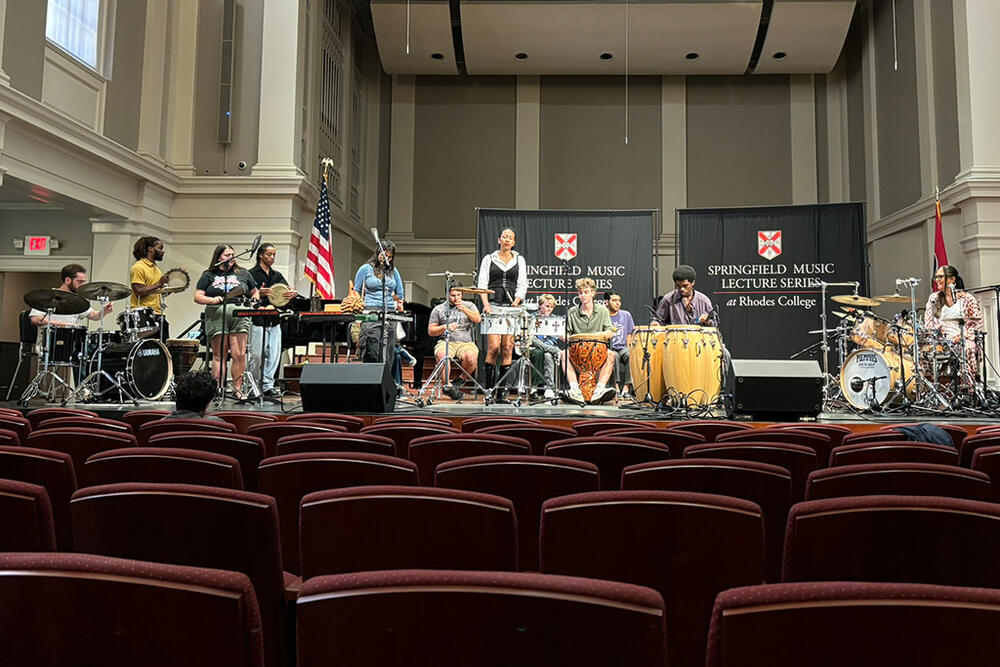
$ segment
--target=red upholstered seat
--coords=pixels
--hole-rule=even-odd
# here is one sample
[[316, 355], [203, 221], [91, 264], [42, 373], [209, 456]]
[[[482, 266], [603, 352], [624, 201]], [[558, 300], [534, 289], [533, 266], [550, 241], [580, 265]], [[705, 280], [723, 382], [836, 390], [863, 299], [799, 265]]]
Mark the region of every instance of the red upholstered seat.
[[363, 428], [360, 433], [378, 435], [392, 439], [395, 444], [395, 455], [405, 459], [410, 441], [425, 436], [438, 435], [444, 433], [460, 433], [460, 429], [433, 423], [379, 423]]
[[431, 425], [435, 424], [448, 427], [453, 427], [452, 421], [446, 418], [424, 415], [400, 413], [391, 415], [377, 416], [372, 419], [372, 425], [384, 425], [400, 423], [420, 423], [426, 425]]
[[66, 416], [47, 419], [40, 424], [36, 430], [43, 430], [52, 428], [71, 427], [76, 427], [100, 430], [107, 430], [112, 432], [133, 434], [133, 429], [131, 425], [125, 422], [114, 419], [75, 416]]
[[714, 442], [718, 435], [735, 431], [748, 430], [752, 430], [753, 427], [744, 423], [719, 420], [692, 420], [694, 421], [677, 422], [666, 426], [670, 430], [678, 430], [686, 432], [693, 432], [701, 435], [705, 438], [705, 442]]
[[548, 424], [542, 425], [528, 425], [496, 426], [479, 429], [477, 433], [507, 435], [522, 438], [528, 441], [531, 447], [531, 453], [535, 455], [542, 455], [546, 444], [551, 441], [576, 437], [576, 431], [571, 428]]
[[896, 495], [923, 495], [942, 496], [989, 501], [993, 499], [993, 491], [988, 474], [954, 466], [924, 463], [875, 463], [839, 466], [814, 471], [809, 475], [806, 491], [806, 500], [812, 500], [848, 496], [889, 494]]
[[798, 429], [787, 428], [783, 429], [763, 428], [750, 431], [739, 431], [721, 434], [716, 439], [716, 443], [743, 442], [751, 441], [760, 442], [776, 442], [794, 444], [810, 447], [816, 452], [818, 467], [825, 467], [829, 459], [829, 455], [832, 445], [830, 437], [824, 434]]
[[133, 410], [123, 414], [121, 419], [125, 422], [130, 424], [137, 435], [142, 425], [151, 421], [156, 421], [170, 414], [170, 412], [165, 410]]
[[681, 458], [685, 447], [694, 444], [700, 444], [705, 442], [705, 437], [697, 433], [655, 428], [656, 429], [637, 427], [626, 427], [622, 428], [615, 428], [598, 432], [596, 435], [602, 436], [621, 437], [656, 442], [667, 445], [670, 449], [672, 458]]
[[960, 448], [960, 464], [964, 467], [971, 467], [974, 456], [977, 450], [1000, 445], [1000, 432], [995, 433], [985, 432], [985, 433], [969, 436], [963, 442]]
[[277, 455], [311, 452], [361, 452], [393, 456], [395, 452], [395, 444], [390, 438], [371, 434], [364, 434], [356, 432], [339, 432], [335, 433], [307, 433], [295, 435], [284, 436], [278, 439], [275, 450]]
[[420, 437], [410, 441], [405, 457], [417, 464], [419, 475], [419, 484], [433, 487], [435, 469], [438, 464], [448, 461], [472, 456], [495, 455], [530, 455], [530, 444], [526, 440], [512, 436], [478, 433], [444, 434]]
[[653, 429], [657, 428], [656, 424], [649, 422], [627, 419], [603, 418], [595, 418], [576, 421], [571, 424], [571, 428], [576, 432], [577, 436], [591, 436], [601, 431], [608, 430], [614, 428], [644, 428]]
[[52, 510], [46, 489], [40, 485], [0, 478], [0, 552], [26, 551], [31, 552], [56, 551], [56, 542]]
[[30, 423], [25, 417], [4, 414], [0, 416], [0, 429], [16, 432], [22, 445], [33, 430]]
[[[956, 449], [960, 448], [963, 441], [969, 434], [964, 427], [952, 424], [933, 424], [947, 432], [951, 437], [954, 445]], [[880, 430], [896, 430], [901, 426], [915, 426], [919, 424], [913, 421], [908, 423], [902, 423], [883, 426]]]
[[540, 420], [526, 417], [506, 416], [487, 416], [485, 417], [477, 417], [467, 418], [462, 421], [461, 428], [462, 432], [476, 432], [486, 428], [490, 428], [496, 426], [512, 426], [533, 425], [538, 426], [543, 424]]
[[841, 445], [884, 442], [889, 441], [906, 441], [905, 437], [901, 432], [889, 430], [878, 430], [876, 431], [858, 432], [846, 435], [842, 438]]
[[236, 432], [242, 434], [247, 434], [249, 428], [256, 424], [265, 424], [272, 423], [277, 421], [277, 416], [272, 414], [253, 412], [246, 410], [238, 411], [217, 411], [210, 414], [236, 426]]
[[20, 445], [20, 437], [16, 431], [0, 428], [0, 445]]
[[320, 433], [345, 432], [346, 428], [338, 425], [303, 422], [286, 423], [282, 422], [273, 422], [271, 423], [263, 423], [250, 426], [247, 431], [248, 435], [260, 437], [264, 441], [266, 456], [273, 456], [276, 450], [276, 444], [279, 439], [286, 436], [307, 433]]
[[28, 446], [69, 453], [73, 459], [77, 480], [82, 480], [82, 470], [87, 457], [99, 452], [124, 447], [136, 446], [136, 438], [132, 434], [104, 430], [73, 427], [43, 428], [33, 431], [24, 444]]
[[27, 413], [27, 417], [33, 429], [37, 429], [40, 424], [46, 420], [54, 418], [67, 416], [85, 418], [95, 418], [99, 417], [98, 413], [89, 410], [74, 408], [52, 407], [46, 408], [38, 408], [31, 410]]
[[60, 550], [69, 551], [72, 547], [72, 536], [69, 512], [69, 499], [77, 487], [76, 476], [72, 457], [67, 453], [49, 450], [18, 446], [0, 446], [0, 478], [20, 481], [42, 486], [46, 489], [52, 511], [57, 545]]
[[977, 448], [972, 456], [971, 469], [982, 472], [988, 475], [991, 479], [992, 498], [993, 502], [1000, 502], [1000, 444], [992, 446]]
[[959, 453], [954, 447], [902, 440], [895, 440], [841, 445], [831, 450], [830, 466], [874, 463], [911, 462], [920, 463], [932, 463], [944, 465], [959, 465]]
[[311, 423], [315, 423], [330, 424], [344, 426], [347, 431], [352, 432], [359, 432], [365, 425], [364, 419], [356, 416], [336, 413], [307, 412], [288, 416], [285, 421], [289, 423], [295, 423], [299, 421], [307, 421]]
[[690, 446], [685, 451], [684, 458], [718, 458], [761, 462], [785, 468], [791, 475], [790, 502], [795, 503], [803, 498], [808, 474], [817, 467], [816, 451], [809, 447], [785, 443], [747, 442], [728, 443], [723, 442]]
[[264, 442], [257, 436], [207, 431], [174, 432], [155, 435], [150, 439], [149, 447], [192, 449], [230, 456], [238, 461], [243, 480], [243, 488], [250, 491], [256, 491], [258, 487], [258, 468], [260, 461], [265, 458]]
[[769, 425], [765, 428], [771, 429], [792, 428], [792, 429], [809, 431], [826, 435], [831, 438], [831, 446], [837, 446], [841, 444], [844, 437], [852, 433], [851, 429], [845, 426], [833, 424], [792, 422], [790, 423], [778, 423]]
[[194, 419], [179, 418], [175, 419], [162, 419], [150, 421], [140, 426], [137, 435], [139, 445], [147, 445], [152, 437], [161, 434], [167, 434], [181, 432], [205, 431], [213, 432], [236, 433], [236, 427], [228, 422], [208, 419]]
[[84, 465], [82, 486], [134, 482], [184, 483], [238, 489], [243, 489], [243, 480], [239, 462], [231, 456], [191, 449], [159, 447], [130, 447], [100, 452], [89, 457]]
[[600, 472], [601, 490], [619, 489], [621, 484], [621, 476], [623, 468], [636, 464], [670, 459], [670, 450], [668, 446], [660, 443], [630, 438], [607, 436], [593, 436], [571, 438], [551, 442], [545, 446], [545, 455], [567, 458], [591, 462], [597, 466]]

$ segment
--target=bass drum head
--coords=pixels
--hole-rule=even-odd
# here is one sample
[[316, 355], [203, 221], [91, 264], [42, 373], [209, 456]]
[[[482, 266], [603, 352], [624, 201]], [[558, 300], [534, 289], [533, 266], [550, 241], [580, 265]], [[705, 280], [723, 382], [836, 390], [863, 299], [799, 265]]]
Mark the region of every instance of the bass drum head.
[[845, 399], [854, 407], [863, 410], [882, 405], [888, 397], [892, 386], [892, 379], [895, 373], [891, 369], [882, 353], [870, 349], [860, 349], [848, 356], [841, 371], [840, 383]]
[[[157, 400], [167, 392], [172, 375], [172, 360], [166, 347], [159, 340], [147, 339], [136, 342], [110, 345], [103, 351], [103, 370], [122, 383], [124, 389], [138, 399]], [[103, 377], [100, 381], [100, 394], [117, 395], [114, 386]], [[91, 359], [91, 371], [97, 370], [97, 355]]]

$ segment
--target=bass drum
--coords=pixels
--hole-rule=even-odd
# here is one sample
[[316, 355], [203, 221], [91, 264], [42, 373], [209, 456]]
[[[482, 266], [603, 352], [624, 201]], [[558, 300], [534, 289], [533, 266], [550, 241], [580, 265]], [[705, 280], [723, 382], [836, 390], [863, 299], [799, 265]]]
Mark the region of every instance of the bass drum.
[[[172, 360], [166, 347], [159, 340], [147, 339], [136, 342], [113, 344], [106, 347], [103, 352], [103, 370], [122, 384], [123, 388], [137, 399], [158, 400], [166, 393], [173, 375]], [[106, 398], [115, 397], [114, 386], [102, 375], [99, 379], [99, 395]], [[90, 361], [90, 373], [98, 370], [98, 356], [94, 355]]]
[[870, 349], [859, 349], [847, 357], [841, 371], [840, 384], [846, 401], [859, 410], [873, 409], [884, 405], [891, 400], [904, 371], [907, 383], [905, 392], [906, 396], [912, 400], [915, 394], [914, 363], [909, 357], [900, 358], [898, 354]]

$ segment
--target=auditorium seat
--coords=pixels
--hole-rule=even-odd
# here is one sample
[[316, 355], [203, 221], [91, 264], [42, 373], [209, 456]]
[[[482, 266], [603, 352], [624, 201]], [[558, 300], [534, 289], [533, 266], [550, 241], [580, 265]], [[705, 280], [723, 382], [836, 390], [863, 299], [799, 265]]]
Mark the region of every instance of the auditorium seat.
[[904, 441], [908, 440], [901, 432], [889, 430], [874, 430], [876, 431], [858, 432], [846, 435], [842, 438], [841, 445]]
[[319, 575], [371, 570], [415, 567], [436, 569], [517, 570], [516, 521], [513, 504], [506, 498], [473, 492], [425, 487], [389, 486], [360, 486], [311, 493], [303, 497], [300, 508], [300, 563], [303, 580]]
[[538, 571], [538, 541], [540, 512], [544, 501], [559, 496], [599, 490], [598, 466], [587, 462], [551, 456], [513, 455], [493, 455], [465, 458], [444, 462], [436, 467], [435, 486], [491, 494], [511, 499], [517, 515], [519, 564], [521, 570]]
[[60, 667], [68, 665], [100, 665], [104, 667], [173, 667], [179, 665], [211, 665], [215, 667], [262, 667], [261, 620], [256, 597], [247, 576], [237, 572], [145, 562], [78, 553], [0, 553], [0, 640], [3, 644], [3, 664]]
[[672, 458], [681, 458], [685, 447], [689, 445], [705, 443], [704, 437], [697, 433], [655, 428], [655, 429], [648, 428], [624, 427], [600, 431], [594, 435], [600, 436], [623, 437], [661, 443], [667, 445], [670, 449]]
[[546, 444], [554, 440], [576, 437], [576, 431], [568, 427], [548, 424], [541, 425], [498, 426], [481, 429], [477, 433], [507, 435], [522, 438], [529, 441], [532, 455], [542, 455]]
[[875, 463], [870, 464], [846, 465], [817, 470], [809, 474], [805, 499], [810, 500], [848, 496], [873, 495], [917, 495], [942, 496], [987, 501], [994, 497], [989, 475], [956, 466], [924, 463]]
[[980, 426], [976, 428], [974, 434], [977, 435], [987, 433], [991, 433], [995, 431], [1000, 433], [1000, 424], [985, 424], [987, 425]]
[[264, 441], [266, 456], [273, 456], [276, 450], [276, 442], [282, 437], [307, 433], [319, 433], [346, 432], [346, 428], [337, 425], [306, 422], [295, 422], [291, 423], [279, 422], [252, 424], [247, 431], [247, 435], [259, 437]]
[[406, 452], [406, 458], [414, 462], [418, 467], [419, 483], [425, 486], [433, 486], [436, 465], [447, 461], [475, 456], [496, 455], [527, 455], [531, 453], [529, 441], [517, 437], [490, 433], [477, 433], [442, 434], [417, 438], [410, 442]]
[[83, 465], [88, 457], [100, 451], [136, 446], [136, 437], [129, 433], [115, 432], [103, 430], [74, 427], [65, 427], [49, 429], [43, 428], [33, 431], [25, 443], [26, 446], [69, 453], [73, 459], [77, 480], [82, 480]]
[[277, 421], [277, 415], [256, 412], [252, 412], [247, 410], [236, 410], [232, 411], [221, 411], [213, 412], [212, 416], [217, 417], [235, 426], [237, 433], [243, 434], [247, 434], [249, 427], [256, 424], [265, 424], [272, 423]]
[[395, 452], [395, 443], [387, 437], [348, 431], [349, 432], [312, 433], [284, 436], [278, 439], [275, 450], [275, 455], [311, 452], [360, 452], [393, 456]]
[[16, 431], [0, 428], [0, 445], [20, 445], [20, 437]]
[[669, 430], [676, 430], [697, 433], [705, 438], [706, 443], [714, 442], [718, 435], [735, 431], [752, 430], [753, 427], [746, 423], [718, 420], [693, 420], [672, 423], [665, 427]]
[[44, 430], [53, 428], [74, 427], [102, 430], [107, 430], [112, 432], [133, 434], [133, 430], [132, 426], [122, 421], [113, 419], [73, 416], [62, 416], [44, 420], [34, 431]]
[[256, 436], [206, 431], [175, 432], [154, 435], [147, 446], [180, 449], [190, 449], [230, 456], [238, 461], [243, 480], [243, 488], [249, 491], [256, 491], [258, 487], [258, 465], [266, 457], [263, 440]]
[[99, 417], [98, 413], [88, 410], [76, 408], [56, 407], [48, 407], [28, 410], [27, 417], [31, 425], [32, 429], [37, 429], [39, 425], [46, 420], [61, 417], [78, 417], [82, 419]]
[[60, 551], [70, 551], [72, 546], [72, 535], [69, 508], [70, 497], [77, 488], [76, 476], [72, 458], [68, 453], [23, 446], [0, 446], [0, 478], [20, 481], [42, 486], [46, 489], [52, 511], [57, 545]]
[[554, 456], [590, 462], [596, 465], [600, 472], [601, 490], [620, 490], [622, 470], [626, 467], [645, 462], [669, 460], [671, 456], [669, 446], [660, 443], [622, 437], [604, 436], [570, 438], [551, 442], [546, 445], [544, 455]]
[[[0, 552], [43, 552], [56, 550], [56, 541], [52, 509], [46, 489], [42, 485], [0, 478]], [[1, 606], [8, 604], [5, 599]]]
[[836, 466], [871, 463], [899, 463], [903, 462], [930, 463], [945, 465], [959, 465], [959, 453], [954, 447], [902, 440], [896, 440], [842, 445], [831, 450], [830, 467]]
[[254, 586], [262, 618], [266, 666], [277, 667], [281, 664], [284, 620], [284, 586], [275, 500], [266, 495], [216, 487], [176, 484], [126, 483], [83, 488], [74, 494], [70, 504], [75, 550], [117, 557], [237, 571], [246, 574]]
[[736, 497], [756, 503], [762, 509], [764, 525], [765, 565], [765, 581], [780, 581], [782, 553], [786, 520], [790, 504], [791, 474], [787, 469], [774, 465], [752, 461], [704, 458], [689, 458], [628, 466], [622, 473], [622, 490], [652, 490], [706, 493]]
[[781, 429], [763, 428], [750, 431], [739, 431], [719, 435], [716, 439], [716, 443], [743, 442], [749, 441], [764, 442], [775, 442], [795, 444], [810, 447], [817, 453], [817, 467], [826, 467], [832, 446], [830, 438], [826, 435], [798, 429]]
[[0, 415], [0, 428], [7, 430], [13, 431], [18, 434], [20, 442], [24, 443], [32, 430], [31, 424], [26, 417], [14, 416]]
[[193, 449], [158, 447], [130, 447], [100, 452], [90, 456], [84, 464], [81, 486], [87, 486], [131, 482], [183, 483], [235, 489], [243, 489], [243, 480], [239, 462], [230, 456]]
[[[946, 424], [936, 423], [934, 425], [948, 433], [951, 436], [953, 444], [956, 449], [960, 448], [963, 441], [969, 434], [964, 427], [952, 424]], [[881, 427], [880, 430], [897, 430], [902, 426], [917, 426], [921, 424], [915, 422], [903, 423], [886, 425]]]
[[592, 418], [572, 422], [570, 426], [576, 432], [577, 436], [586, 437], [592, 436], [601, 431], [616, 428], [625, 428], [623, 427], [654, 429], [658, 428], [655, 423], [630, 419], [608, 418]]
[[311, 412], [306, 412], [290, 415], [284, 420], [289, 423], [295, 423], [301, 421], [307, 421], [311, 423], [330, 424], [342, 426], [349, 432], [357, 433], [364, 427], [365, 423], [364, 419], [356, 416], [337, 413]]
[[760, 507], [749, 501], [725, 496], [684, 492], [646, 491], [616, 491], [578, 494], [547, 500], [542, 507], [540, 538], [541, 572], [619, 581], [651, 587], [659, 592], [666, 604], [667, 665], [702, 665], [713, 602], [719, 592], [732, 587], [763, 582], [763, 521]]
[[783, 581], [868, 581], [926, 583], [963, 586], [1000, 587], [1000, 561], [995, 557], [1000, 551], [1000, 505], [946, 497], [882, 495], [846, 497], [802, 502], [791, 508], [786, 530]]
[[170, 434], [180, 432], [210, 432], [237, 433], [234, 425], [227, 422], [207, 419], [188, 418], [178, 418], [176, 419], [161, 419], [148, 422], [140, 426], [137, 435], [139, 445], [143, 446], [147, 445], [152, 437], [161, 434]]
[[991, 478], [991, 489], [993, 493], [993, 502], [1000, 502], [1000, 444], [987, 447], [981, 447], [975, 450], [972, 458], [971, 469], [977, 471], [985, 473]]
[[132, 426], [134, 431], [138, 435], [140, 432], [140, 427], [144, 424], [152, 421], [156, 421], [170, 414], [170, 412], [165, 410], [134, 410], [126, 412], [122, 415], [122, 420]]
[[510, 426], [533, 425], [537, 426], [542, 425], [541, 421], [537, 419], [527, 417], [505, 416], [487, 416], [483, 417], [472, 417], [463, 419], [461, 426], [461, 431], [468, 433], [478, 431], [496, 426]]
[[417, 438], [445, 433], [461, 433], [459, 429], [434, 423], [408, 423], [402, 422], [398, 424], [392, 423], [379, 423], [362, 429], [360, 433], [378, 435], [390, 438], [395, 444], [395, 455], [401, 458], [405, 458], [410, 441]]
[[[845, 426], [833, 424], [817, 423], [792, 422], [790, 423], [777, 423], [769, 425], [765, 428], [772, 429], [790, 428], [823, 434], [829, 436], [831, 441], [831, 446], [837, 446], [841, 444], [844, 437], [852, 433], [851, 429]], [[826, 461], [821, 461], [824, 465]]]
[[957, 587], [891, 583], [815, 582], [793, 583], [737, 588], [722, 592], [715, 601], [709, 637], [707, 667], [778, 667], [868, 665], [883, 667], [912, 667], [916, 665], [960, 665], [964, 667], [995, 666], [1000, 650], [1000, 591]]
[[452, 422], [449, 418], [415, 414], [400, 413], [391, 415], [375, 416], [372, 420], [372, 425], [384, 425], [400, 423], [410, 423], [415, 422], [426, 425], [436, 425], [448, 427], [454, 427]]
[[809, 473], [817, 468], [816, 451], [809, 447], [785, 443], [749, 442], [728, 443], [724, 442], [690, 446], [685, 451], [685, 458], [719, 458], [761, 462], [785, 468], [791, 475], [790, 502], [795, 503], [804, 498], [806, 481]]
[[311, 492], [346, 487], [372, 485], [409, 486], [417, 484], [417, 469], [415, 464], [395, 457], [361, 453], [299, 453], [266, 458], [259, 464], [259, 491], [273, 497], [277, 505], [284, 569], [299, 575], [299, 512], [302, 498]]
[[971, 467], [975, 452], [979, 449], [1000, 445], [1000, 432], [995, 433], [985, 432], [985, 433], [969, 436], [963, 442], [960, 449], [960, 465], [964, 467]]
[[298, 667], [326, 667], [330, 665], [367, 665], [383, 667], [487, 667], [514, 666], [533, 667], [569, 665], [581, 667], [620, 665], [631, 667], [664, 667], [665, 636], [663, 600], [657, 592], [647, 588], [623, 583], [529, 573], [432, 570], [393, 570], [317, 577], [304, 583], [297, 603], [298, 633]]

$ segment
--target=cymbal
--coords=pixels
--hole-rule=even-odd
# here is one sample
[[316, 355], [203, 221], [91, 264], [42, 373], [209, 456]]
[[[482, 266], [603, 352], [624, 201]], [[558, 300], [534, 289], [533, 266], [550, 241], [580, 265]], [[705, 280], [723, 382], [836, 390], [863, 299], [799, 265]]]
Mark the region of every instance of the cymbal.
[[835, 302], [851, 306], [874, 307], [880, 305], [880, 302], [870, 298], [858, 295], [837, 295], [830, 298]]
[[425, 274], [430, 277], [451, 276], [470, 276], [474, 274], [467, 272], [456, 272], [447, 271], [443, 272], [438, 272]]
[[65, 315], [75, 315], [88, 311], [90, 307], [89, 301], [75, 293], [56, 289], [36, 289], [26, 293], [23, 298], [24, 302], [33, 308], [44, 311], [51, 309], [54, 314]]
[[897, 293], [889, 295], [877, 296], [873, 298], [880, 302], [887, 303], [909, 303], [911, 300], [909, 296], [901, 295]]
[[461, 292], [464, 294], [488, 294], [490, 295], [494, 294], [494, 290], [471, 287], [460, 287]]
[[121, 283], [106, 281], [96, 281], [86, 283], [77, 289], [77, 294], [87, 299], [94, 300], [98, 300], [103, 297], [111, 301], [116, 301], [125, 298], [131, 294], [131, 288]]
[[843, 319], [844, 318], [853, 317], [855, 316], [851, 313], [847, 313], [842, 311], [831, 311], [831, 314]]

